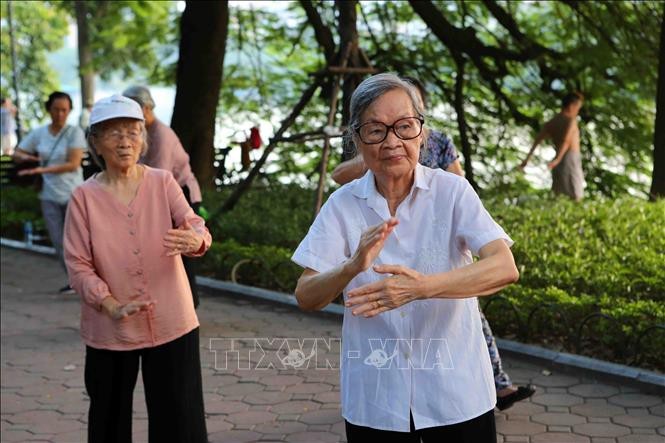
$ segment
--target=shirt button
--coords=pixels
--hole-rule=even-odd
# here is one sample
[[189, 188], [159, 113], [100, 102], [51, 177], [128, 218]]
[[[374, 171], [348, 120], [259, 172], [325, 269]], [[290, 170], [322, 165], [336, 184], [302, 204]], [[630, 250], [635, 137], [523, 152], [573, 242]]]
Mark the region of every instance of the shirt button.
[[129, 233], [129, 234], [133, 236], [134, 234], [135, 236], [135, 231], [134, 230], [130, 230]]
[[140, 290], [139, 288], [139, 293], [142, 294], [146, 293], [145, 292], [145, 289], [141, 288]]
[[139, 249], [134, 249], [133, 252], [134, 255], [138, 255], [140, 251]]
[[406, 316], [406, 313], [404, 312], [400, 312], [400, 316], [403, 318], [407, 317]]
[[144, 272], [140, 269], [136, 271], [137, 276], [138, 275], [142, 275], [143, 273]]
[[129, 218], [133, 217], [133, 213], [131, 212], [130, 212], [127, 214]]

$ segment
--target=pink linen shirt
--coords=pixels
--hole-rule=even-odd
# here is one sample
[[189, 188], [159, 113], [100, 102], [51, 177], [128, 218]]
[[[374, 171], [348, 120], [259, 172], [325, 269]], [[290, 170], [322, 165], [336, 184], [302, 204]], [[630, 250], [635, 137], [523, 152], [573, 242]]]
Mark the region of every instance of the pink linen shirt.
[[146, 153], [142, 158], [140, 162], [154, 168], [163, 169], [171, 172], [180, 187], [188, 186], [191, 203], [197, 203], [202, 201], [202, 196], [199, 184], [191, 169], [188, 155], [174, 131], [169, 127], [156, 118], [152, 125], [147, 127], [148, 139], [148, 149]]
[[[64, 253], [71, 285], [81, 297], [81, 335], [84, 342], [93, 348], [115, 350], [130, 350], [158, 346], [178, 338], [199, 326], [187, 277], [180, 255], [168, 257], [162, 241], [168, 230], [181, 225], [186, 219], [204, 239], [203, 247], [192, 256], [203, 255], [213, 242], [202, 218], [196, 215], [187, 202], [182, 191], [170, 172], [144, 166], [145, 172], [135, 197], [128, 206], [122, 203], [92, 177], [74, 191], [67, 211], [64, 233]], [[111, 295], [123, 304], [136, 300], [154, 301], [156, 305], [149, 311], [141, 312], [117, 321], [101, 310], [101, 301]]]

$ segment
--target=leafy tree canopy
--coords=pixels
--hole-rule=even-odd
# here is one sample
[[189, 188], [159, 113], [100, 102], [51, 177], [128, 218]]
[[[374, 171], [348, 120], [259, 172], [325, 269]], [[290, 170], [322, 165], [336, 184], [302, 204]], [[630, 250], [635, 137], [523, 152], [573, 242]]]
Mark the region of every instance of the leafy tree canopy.
[[[22, 109], [22, 121], [41, 120], [45, 113], [43, 103], [46, 97], [59, 86], [58, 75], [49, 64], [47, 58], [48, 54], [61, 48], [68, 31], [67, 15], [58, 9], [45, 2], [12, 1], [11, 3], [17, 66], [17, 70], [20, 80], [20, 89]], [[7, 15], [10, 2], [3, 2], [0, 6], [0, 90], [3, 96], [14, 97], [12, 86], [12, 64], [10, 38]]]

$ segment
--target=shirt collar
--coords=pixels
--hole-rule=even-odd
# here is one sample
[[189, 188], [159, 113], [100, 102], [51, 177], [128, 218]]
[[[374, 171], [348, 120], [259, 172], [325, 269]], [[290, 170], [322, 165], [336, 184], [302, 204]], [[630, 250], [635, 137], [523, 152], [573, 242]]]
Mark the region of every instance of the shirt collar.
[[[372, 171], [368, 170], [365, 175], [353, 183], [352, 192], [354, 196], [363, 199], [380, 196], [376, 188], [374, 175]], [[418, 189], [429, 190], [429, 185], [423, 165], [417, 164], [415, 170], [414, 187]]]

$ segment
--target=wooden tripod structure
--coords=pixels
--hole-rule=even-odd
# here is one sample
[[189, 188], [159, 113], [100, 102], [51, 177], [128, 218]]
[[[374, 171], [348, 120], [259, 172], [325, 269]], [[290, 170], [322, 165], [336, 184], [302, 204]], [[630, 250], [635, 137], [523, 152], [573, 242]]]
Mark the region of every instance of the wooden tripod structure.
[[[325, 84], [327, 79], [332, 79], [333, 86], [330, 96], [330, 108], [327, 121], [327, 127], [334, 127], [338, 104], [338, 98], [343, 76], [355, 76], [376, 73], [365, 53], [356, 44], [349, 42], [341, 51], [340, 62], [338, 66], [329, 65], [324, 69], [314, 74], [315, 81], [304, 91], [299, 100], [289, 114], [281, 123], [279, 128], [269, 142], [260, 158], [256, 162], [245, 179], [241, 182], [227, 199], [210, 217], [215, 217], [232, 210], [244, 193], [248, 190], [269, 156], [278, 143], [298, 140], [303, 138], [304, 134], [286, 137], [282, 136], [294, 122], [312, 98], [317, 90]], [[314, 212], [314, 216], [319, 213], [322, 203], [330, 151], [330, 139], [335, 135], [330, 135], [326, 129], [320, 132], [324, 141], [319, 168], [319, 175]], [[348, 67], [350, 56], [355, 51], [359, 52], [363, 61], [366, 66], [356, 67]]]

